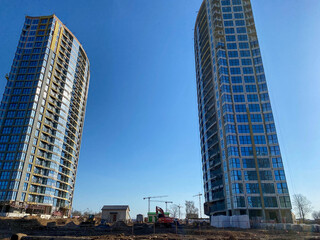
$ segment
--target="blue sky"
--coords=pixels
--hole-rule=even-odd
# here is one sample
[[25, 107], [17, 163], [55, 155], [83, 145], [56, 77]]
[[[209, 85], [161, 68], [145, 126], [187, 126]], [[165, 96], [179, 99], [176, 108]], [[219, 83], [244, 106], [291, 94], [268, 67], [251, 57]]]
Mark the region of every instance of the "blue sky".
[[[162, 0], [54, 1], [18, 1], [0, 0], [0, 30], [1, 34], [0, 49], [0, 92], [3, 93], [5, 82], [4, 76], [10, 69], [23, 23], [25, 15], [34, 16], [56, 14], [78, 38], [88, 55], [91, 65], [91, 78], [85, 124], [75, 190], [74, 208], [80, 210], [90, 209], [96, 211], [106, 204], [130, 204], [133, 219], [137, 213], [147, 214], [147, 203], [142, 197], [164, 195], [170, 196], [159, 200], [171, 200], [183, 206], [185, 200], [198, 200], [192, 196], [203, 191], [196, 95], [196, 86], [193, 45], [193, 30], [195, 18], [202, 0]], [[302, 193], [312, 201], [315, 210], [320, 210], [319, 176], [320, 168], [320, 127], [320, 109], [318, 105], [320, 98], [320, 49], [319, 45], [320, 31], [318, 24], [320, 16], [320, 0], [252, 0], [253, 10], [277, 128], [291, 194]], [[156, 203], [152, 203], [151, 208], [155, 208]]]

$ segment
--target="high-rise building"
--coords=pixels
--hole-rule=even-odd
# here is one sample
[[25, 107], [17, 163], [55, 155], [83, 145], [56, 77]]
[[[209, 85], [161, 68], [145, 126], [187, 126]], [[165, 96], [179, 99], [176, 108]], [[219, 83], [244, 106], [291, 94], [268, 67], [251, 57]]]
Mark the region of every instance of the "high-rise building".
[[50, 16], [26, 17], [10, 73], [6, 76], [7, 81], [0, 109], [1, 124], [0, 129], [0, 212], [13, 213], [18, 212], [69, 215], [72, 204], [86, 105], [90, 75], [88, 58], [80, 43], [67, 27], [54, 15]]
[[205, 214], [210, 215], [247, 215], [251, 218], [272, 219], [279, 221], [291, 221], [291, 204], [272, 111], [267, 86], [250, 0], [204, 0], [198, 13], [195, 25], [194, 38], [195, 57], [197, 81], [197, 90], [200, 132], [205, 203]]

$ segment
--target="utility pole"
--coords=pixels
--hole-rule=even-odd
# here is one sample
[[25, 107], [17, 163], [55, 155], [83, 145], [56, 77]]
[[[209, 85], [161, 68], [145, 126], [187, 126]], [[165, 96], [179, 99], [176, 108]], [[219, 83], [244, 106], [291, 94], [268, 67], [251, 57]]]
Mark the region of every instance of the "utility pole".
[[153, 198], [158, 198], [169, 197], [166, 195], [162, 196], [154, 196], [144, 197], [143, 200], [149, 199], [148, 200], [148, 212], [150, 212], [150, 199]]
[[200, 193], [198, 194], [193, 196], [193, 197], [197, 197], [198, 195], [199, 199], [199, 208], [200, 218], [202, 218], [201, 205], [201, 198], [202, 194]]
[[179, 220], [180, 218], [180, 208], [183, 208], [180, 204], [176, 206], [179, 208]]
[[154, 200], [149, 200], [152, 202], [164, 202], [166, 205], [166, 213], [168, 211], [167, 208], [167, 204], [170, 203], [174, 203], [172, 201], [168, 201]]

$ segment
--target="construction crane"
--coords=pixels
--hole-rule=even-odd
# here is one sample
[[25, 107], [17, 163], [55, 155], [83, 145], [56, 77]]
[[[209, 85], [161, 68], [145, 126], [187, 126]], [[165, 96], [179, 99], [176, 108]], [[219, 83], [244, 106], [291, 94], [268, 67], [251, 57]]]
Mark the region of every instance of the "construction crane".
[[174, 203], [172, 201], [168, 201], [154, 200], [149, 200], [152, 202], [164, 202], [166, 205], [166, 213], [168, 211], [167, 208], [167, 204], [170, 203]]
[[150, 199], [153, 198], [158, 198], [169, 197], [166, 195], [162, 196], [154, 196], [144, 197], [143, 200], [149, 199], [148, 200], [148, 212], [150, 212]]
[[195, 197], [199, 197], [199, 206], [200, 218], [202, 218], [201, 207], [201, 198], [202, 194], [200, 192], [199, 194], [192, 196]]

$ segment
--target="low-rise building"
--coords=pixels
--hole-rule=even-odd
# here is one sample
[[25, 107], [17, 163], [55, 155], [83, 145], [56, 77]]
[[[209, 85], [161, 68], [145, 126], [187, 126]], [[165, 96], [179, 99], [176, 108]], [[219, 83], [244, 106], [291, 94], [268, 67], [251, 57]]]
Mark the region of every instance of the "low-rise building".
[[104, 205], [102, 209], [102, 214], [101, 219], [104, 220], [109, 223], [120, 221], [122, 221], [127, 222], [131, 220], [129, 212], [130, 212], [130, 209], [128, 205]]

